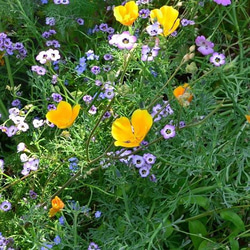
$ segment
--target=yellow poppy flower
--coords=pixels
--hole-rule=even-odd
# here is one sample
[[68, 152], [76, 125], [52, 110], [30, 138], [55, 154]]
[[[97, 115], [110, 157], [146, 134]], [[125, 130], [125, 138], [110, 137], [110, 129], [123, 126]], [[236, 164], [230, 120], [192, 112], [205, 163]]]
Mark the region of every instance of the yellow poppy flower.
[[69, 128], [73, 124], [79, 113], [80, 107], [80, 105], [78, 104], [72, 108], [70, 104], [68, 102], [62, 101], [58, 104], [58, 105], [56, 110], [52, 110], [47, 113], [46, 116], [47, 119], [54, 124], [59, 128], [62, 129]]
[[134, 1], [129, 1], [123, 6], [121, 5], [114, 8], [114, 15], [117, 21], [118, 21], [122, 24], [126, 26], [131, 26], [137, 18], [139, 15], [138, 11], [138, 7]]
[[114, 121], [112, 125], [112, 130], [111, 132], [114, 139], [116, 140], [114, 144], [117, 146], [128, 147], [128, 148], [132, 147], [136, 147], [140, 145], [140, 144], [143, 140], [152, 126], [153, 122], [152, 116], [149, 114], [147, 110], [142, 110], [138, 109], [133, 112], [131, 119], [131, 123], [128, 118], [124, 117], [119, 118]]
[[250, 115], [245, 115], [245, 116], [247, 120], [249, 124], [250, 122]]
[[174, 89], [173, 93], [174, 95], [177, 99], [181, 105], [185, 107], [189, 105], [193, 98], [193, 96], [190, 92], [190, 88], [189, 84], [185, 83], [185, 84]]
[[164, 6], [159, 9], [155, 9], [150, 12], [150, 16], [152, 20], [157, 19], [158, 22], [162, 25], [163, 29], [163, 35], [166, 36], [167, 36], [174, 32], [178, 27], [180, 23], [180, 19], [178, 17], [179, 13], [177, 10], [170, 6]]
[[57, 196], [55, 196], [55, 198], [51, 200], [52, 207], [49, 212], [49, 217], [53, 217], [56, 213], [61, 211], [64, 207], [65, 206], [61, 199]]

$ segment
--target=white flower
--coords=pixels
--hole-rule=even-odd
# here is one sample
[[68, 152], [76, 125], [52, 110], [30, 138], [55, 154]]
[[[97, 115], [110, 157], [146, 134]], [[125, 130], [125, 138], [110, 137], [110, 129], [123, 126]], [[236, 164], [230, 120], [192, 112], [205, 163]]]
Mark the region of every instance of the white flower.
[[41, 127], [44, 123], [44, 121], [43, 120], [35, 119], [34, 118], [33, 122], [32, 122], [34, 127], [37, 128]]
[[47, 49], [47, 55], [48, 53], [49, 60], [56, 61], [60, 59], [61, 58], [58, 50], [49, 49], [48, 51]]
[[16, 116], [19, 115], [20, 111], [18, 108], [10, 108], [9, 111], [10, 116], [12, 114]]
[[21, 162], [27, 162], [29, 159], [27, 155], [27, 154], [24, 153], [20, 155], [20, 158]]
[[47, 61], [49, 56], [48, 55], [47, 51], [42, 51], [37, 55], [36, 60], [38, 61], [42, 64], [45, 64]]
[[20, 130], [24, 132], [25, 132], [29, 129], [29, 125], [27, 123], [23, 122], [21, 124], [20, 122], [17, 126], [18, 130]]
[[22, 123], [24, 123], [25, 117], [18, 116], [14, 116], [10, 115], [9, 117], [16, 125]]
[[26, 147], [25, 143], [22, 142], [18, 144], [17, 147], [17, 153], [24, 151], [26, 148]]

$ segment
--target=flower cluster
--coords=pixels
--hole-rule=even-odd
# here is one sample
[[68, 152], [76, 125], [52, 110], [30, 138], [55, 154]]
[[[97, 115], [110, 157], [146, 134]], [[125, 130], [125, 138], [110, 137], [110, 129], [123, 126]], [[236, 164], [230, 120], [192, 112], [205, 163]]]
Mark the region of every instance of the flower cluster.
[[24, 59], [27, 55], [27, 51], [24, 47], [23, 43], [19, 42], [15, 43], [14, 44], [11, 40], [4, 32], [0, 33], [0, 51], [5, 52], [9, 55], [13, 55], [16, 51], [17, 54], [16, 55], [17, 58]]
[[69, 168], [72, 172], [73, 173], [77, 172], [79, 170], [78, 163], [79, 160], [75, 157], [72, 157], [68, 159], [69, 164]]
[[12, 238], [7, 238], [3, 236], [1, 232], [0, 233], [0, 249], [6, 249], [11, 250], [15, 249], [13, 247], [14, 243], [14, 239]]

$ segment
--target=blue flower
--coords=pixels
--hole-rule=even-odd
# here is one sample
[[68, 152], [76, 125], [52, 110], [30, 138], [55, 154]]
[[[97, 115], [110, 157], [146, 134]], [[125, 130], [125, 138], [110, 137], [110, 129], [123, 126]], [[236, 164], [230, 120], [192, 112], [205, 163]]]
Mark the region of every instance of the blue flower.
[[57, 235], [54, 239], [55, 245], [59, 245], [61, 242], [61, 238]]
[[99, 218], [100, 217], [102, 213], [100, 211], [96, 211], [95, 214], [95, 218]]

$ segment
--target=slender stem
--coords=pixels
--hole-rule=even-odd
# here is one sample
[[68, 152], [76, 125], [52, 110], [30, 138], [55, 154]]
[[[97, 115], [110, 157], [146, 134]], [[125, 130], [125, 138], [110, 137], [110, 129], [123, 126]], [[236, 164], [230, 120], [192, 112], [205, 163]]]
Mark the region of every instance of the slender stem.
[[113, 98], [110, 102], [109, 104], [103, 112], [99, 119], [96, 123], [89, 136], [87, 140], [86, 147], [86, 157], [88, 162], [90, 162], [91, 161], [89, 157], [89, 147], [91, 139], [95, 131], [99, 125], [102, 120], [102, 119], [104, 115], [110, 108], [115, 98]]

